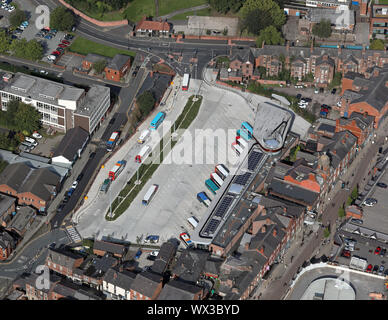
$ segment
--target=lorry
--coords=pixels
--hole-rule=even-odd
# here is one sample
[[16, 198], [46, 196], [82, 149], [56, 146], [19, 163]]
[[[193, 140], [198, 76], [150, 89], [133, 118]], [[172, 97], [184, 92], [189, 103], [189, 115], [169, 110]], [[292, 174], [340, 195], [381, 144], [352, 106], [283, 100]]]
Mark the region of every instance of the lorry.
[[150, 134], [150, 130], [147, 130], [147, 129], [143, 131], [142, 132], [137, 141], [139, 144], [143, 144], [146, 141]]
[[109, 178], [113, 181], [117, 178], [124, 168], [126, 164], [126, 161], [124, 160], [120, 160], [122, 161], [118, 161], [115, 165], [109, 172]]

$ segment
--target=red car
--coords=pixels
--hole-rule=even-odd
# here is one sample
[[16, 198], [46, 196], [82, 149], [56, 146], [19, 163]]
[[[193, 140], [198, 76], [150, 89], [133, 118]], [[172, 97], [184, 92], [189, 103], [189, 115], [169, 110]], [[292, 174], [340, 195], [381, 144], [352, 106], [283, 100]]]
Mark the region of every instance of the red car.
[[57, 46], [59, 47], [66, 48], [67, 46], [68, 45], [62, 43]]
[[378, 253], [379, 255], [381, 251], [381, 247], [377, 247], [374, 252], [374, 254], [378, 255]]
[[58, 51], [54, 51], [50, 54], [53, 55], [58, 56], [62, 54]]
[[60, 41], [64, 44], [69, 45], [70, 43], [70, 42], [66, 40], [64, 40]]
[[349, 258], [351, 257], [351, 254], [349, 250], [344, 250], [346, 249], [343, 250], [341, 255], [344, 257]]
[[369, 264], [367, 267], [366, 272], [371, 272], [373, 267], [372, 264]]

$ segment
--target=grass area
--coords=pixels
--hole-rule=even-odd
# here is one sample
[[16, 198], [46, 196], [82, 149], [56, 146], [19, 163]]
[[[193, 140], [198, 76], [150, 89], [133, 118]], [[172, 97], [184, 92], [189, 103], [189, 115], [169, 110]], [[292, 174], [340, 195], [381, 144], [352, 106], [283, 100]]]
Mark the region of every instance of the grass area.
[[136, 52], [125, 50], [119, 49], [101, 44], [92, 41], [82, 37], [77, 37], [70, 46], [69, 50], [79, 54], [86, 55], [89, 53], [93, 53], [112, 58], [117, 54], [122, 54], [134, 57]]
[[174, 72], [171, 68], [166, 65], [162, 64], [155, 64], [153, 67], [153, 71], [156, 72], [164, 72], [169, 73]]
[[[172, 126], [170, 132], [166, 134], [160, 142], [159, 149], [160, 153], [156, 155], [153, 149], [151, 156], [153, 161], [158, 160], [157, 163], [153, 163], [142, 164], [139, 169], [139, 178], [142, 184], [134, 185], [137, 178], [136, 172], [132, 177], [116, 199], [112, 203], [112, 212], [114, 216], [112, 218], [108, 217], [109, 213], [109, 209], [106, 215], [106, 220], [111, 221], [116, 219], [129, 208], [132, 202], [157, 169], [164, 158], [163, 152], [164, 146], [171, 141], [171, 136], [174, 131], [174, 126]], [[191, 96], [186, 104], [184, 109], [178, 118], [175, 123], [175, 130], [182, 129], [187, 129], [198, 114], [202, 101], [202, 96], [199, 96], [197, 101], [193, 101], [194, 96]], [[171, 142], [171, 149], [173, 148], [179, 139], [179, 137]], [[125, 197], [125, 199], [120, 203], [119, 197]]]
[[129, 20], [133, 22], [138, 22], [144, 16], [155, 16], [155, 1], [153, 0], [133, 0], [127, 7], [124, 11], [123, 14], [124, 18]]
[[186, 17], [195, 15], [198, 16], [212, 16], [213, 14], [211, 8], [206, 8], [204, 9], [200, 9], [202, 10], [188, 12], [176, 15], [170, 18], [169, 20], [185, 20], [189, 19]]
[[388, 4], [388, 0], [378, 0], [378, 4], [382, 4], [387, 5]]
[[159, 16], [162, 16], [178, 10], [183, 9], [189, 8], [205, 4], [207, 4], [207, 0], [159, 0]]

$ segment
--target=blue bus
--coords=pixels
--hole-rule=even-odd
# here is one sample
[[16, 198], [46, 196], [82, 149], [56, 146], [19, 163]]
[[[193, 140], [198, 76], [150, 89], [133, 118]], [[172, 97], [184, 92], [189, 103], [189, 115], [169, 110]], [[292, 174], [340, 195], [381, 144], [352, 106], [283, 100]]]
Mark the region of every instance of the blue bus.
[[240, 129], [238, 130], [237, 131], [237, 136], [239, 136], [243, 138], [247, 141], [250, 141], [248, 140], [252, 139], [253, 131], [253, 129], [251, 125], [247, 122], [243, 122]]
[[217, 186], [216, 185], [211, 179], [207, 179], [205, 182], [206, 187], [214, 194], [216, 194], [216, 191], [219, 190], [219, 187]]
[[163, 121], [165, 117], [165, 113], [163, 112], [159, 112], [152, 121], [150, 125], [150, 130], [156, 130]]

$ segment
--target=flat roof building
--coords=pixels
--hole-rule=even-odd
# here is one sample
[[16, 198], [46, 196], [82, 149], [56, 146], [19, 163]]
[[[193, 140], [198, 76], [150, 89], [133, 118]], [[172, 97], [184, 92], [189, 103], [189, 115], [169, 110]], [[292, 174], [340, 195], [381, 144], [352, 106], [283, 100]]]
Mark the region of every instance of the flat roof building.
[[53, 127], [62, 131], [66, 131], [77, 126], [79, 126], [90, 133], [94, 132], [101, 120], [105, 115], [110, 105], [110, 88], [104, 86], [96, 85], [91, 86], [88, 91], [68, 85], [63, 84], [33, 76], [21, 73], [16, 73], [11, 79], [0, 88], [1, 110], [6, 111], [9, 100], [17, 100], [35, 107], [42, 114], [42, 121], [44, 125]]

